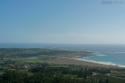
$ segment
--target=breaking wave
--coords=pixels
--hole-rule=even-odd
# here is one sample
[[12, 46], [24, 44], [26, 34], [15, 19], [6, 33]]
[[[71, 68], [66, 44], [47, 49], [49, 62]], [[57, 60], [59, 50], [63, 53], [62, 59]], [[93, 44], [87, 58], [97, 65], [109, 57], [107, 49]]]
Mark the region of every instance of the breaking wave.
[[125, 68], [125, 65], [117, 64], [110, 62], [97, 61], [93, 60], [89, 60], [81, 58], [75, 58], [78, 60], [88, 62], [100, 64], [107, 65], [115, 66]]

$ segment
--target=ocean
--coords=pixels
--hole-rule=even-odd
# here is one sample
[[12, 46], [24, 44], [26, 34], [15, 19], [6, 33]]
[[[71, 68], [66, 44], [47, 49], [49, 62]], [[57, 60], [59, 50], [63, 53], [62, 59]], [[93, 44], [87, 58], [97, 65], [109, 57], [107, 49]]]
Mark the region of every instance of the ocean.
[[61, 44], [0, 44], [0, 48], [43, 48], [56, 49], [75, 50], [84, 51], [88, 51], [93, 52], [92, 55], [92, 56], [83, 57], [79, 58], [79, 60], [91, 62], [96, 63], [109, 65], [113, 65], [123, 67], [125, 67], [125, 45], [99, 45], [95, 44], [97, 45], [93, 44], [81, 45], [77, 45]]
[[121, 67], [125, 67], [125, 52], [121, 52], [111, 53], [101, 53], [95, 52], [95, 54], [94, 52], [92, 56], [83, 57], [78, 59], [78, 60], [90, 62], [102, 64], [109, 65], [117, 66]]

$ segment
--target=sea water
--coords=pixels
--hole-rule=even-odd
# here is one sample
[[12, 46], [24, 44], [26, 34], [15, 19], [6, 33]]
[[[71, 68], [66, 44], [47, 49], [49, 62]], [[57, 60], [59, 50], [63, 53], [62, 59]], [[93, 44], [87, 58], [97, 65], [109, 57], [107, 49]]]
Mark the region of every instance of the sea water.
[[106, 53], [107, 54], [99, 53], [94, 53], [90, 56], [79, 58], [79, 60], [84, 61], [96, 63], [108, 65], [112, 65], [121, 67], [125, 67], [125, 53], [123, 52], [124, 53], [118, 52], [120, 53], [108, 53], [110, 54]]
[[125, 67], [125, 46], [123, 45], [116, 45], [118, 46], [114, 45], [115, 46], [111, 45], [112, 46], [108, 45], [110, 46], [100, 46], [90, 47], [86, 47], [86, 49], [93, 52], [90, 56], [84, 57], [79, 58], [79, 60], [84, 61], [96, 63], [108, 65], [112, 65], [121, 67]]

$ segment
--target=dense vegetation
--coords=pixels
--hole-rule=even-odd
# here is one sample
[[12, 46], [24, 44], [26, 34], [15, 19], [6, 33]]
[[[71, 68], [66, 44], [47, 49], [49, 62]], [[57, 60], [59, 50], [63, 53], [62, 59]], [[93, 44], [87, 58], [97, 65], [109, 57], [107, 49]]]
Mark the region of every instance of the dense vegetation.
[[44, 64], [40, 64], [38, 65], [33, 67], [33, 68], [26, 70], [26, 69], [21, 70], [11, 69], [4, 71], [4, 72], [0, 77], [0, 83], [124, 83], [125, 81], [125, 79], [115, 78], [114, 78], [108, 74], [112, 72], [108, 69], [97, 69], [84, 67], [69, 65], [52, 65]]
[[[39, 61], [41, 62], [34, 63], [34, 61], [41, 60], [43, 61], [45, 58], [47, 55], [46, 60], [50, 58], [48, 57], [53, 57], [54, 55], [54, 58], [59, 57], [63, 57], [67, 56], [70, 57], [83, 54], [88, 54], [88, 52], [84, 52], [78, 51], [80, 52], [72, 51], [61, 50], [39, 49], [0, 49], [0, 83], [125, 83], [125, 70], [123, 69], [117, 69], [101, 68], [85, 66], [64, 64], [58, 64], [58, 61], [57, 64], [50, 64], [46, 63]], [[30, 62], [27, 62], [27, 60], [30, 60]], [[30, 58], [34, 57], [33, 58], [33, 59]], [[35, 58], [37, 57], [38, 59]]]

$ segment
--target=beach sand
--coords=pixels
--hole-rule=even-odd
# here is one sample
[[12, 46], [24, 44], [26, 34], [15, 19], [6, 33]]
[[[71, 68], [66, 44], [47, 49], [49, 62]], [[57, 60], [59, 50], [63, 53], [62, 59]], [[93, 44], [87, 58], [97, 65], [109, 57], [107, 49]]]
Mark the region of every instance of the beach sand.
[[119, 67], [111, 65], [107, 65], [95, 63], [84, 61], [77, 60], [79, 59], [75, 57], [70, 58], [68, 57], [60, 57], [62, 58], [57, 58], [50, 60], [47, 61], [47, 63], [52, 64], [60, 64], [73, 65], [77, 65], [85, 67], [99, 68], [106, 68], [115, 69], [119, 68]]

